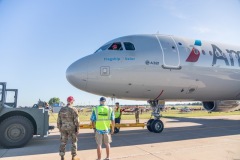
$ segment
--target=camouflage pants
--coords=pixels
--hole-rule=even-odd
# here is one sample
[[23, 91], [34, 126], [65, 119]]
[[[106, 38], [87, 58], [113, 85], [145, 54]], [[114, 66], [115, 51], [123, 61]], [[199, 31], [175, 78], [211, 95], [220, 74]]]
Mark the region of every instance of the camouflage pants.
[[59, 132], [61, 133], [61, 137], [60, 139], [61, 143], [60, 145], [59, 152], [60, 156], [64, 156], [65, 154], [65, 149], [68, 139], [69, 136], [72, 140], [72, 144], [71, 151], [72, 156], [78, 155], [77, 154], [77, 135], [74, 130], [66, 130]]
[[139, 113], [135, 113], [136, 124], [137, 123], [139, 123]]

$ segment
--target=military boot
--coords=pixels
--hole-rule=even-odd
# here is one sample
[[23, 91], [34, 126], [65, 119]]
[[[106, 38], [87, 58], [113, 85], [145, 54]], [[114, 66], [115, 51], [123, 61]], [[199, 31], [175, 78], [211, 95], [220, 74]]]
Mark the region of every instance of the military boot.
[[64, 156], [61, 156], [61, 160], [65, 160]]
[[81, 159], [76, 156], [74, 156], [73, 155], [72, 160], [79, 160]]

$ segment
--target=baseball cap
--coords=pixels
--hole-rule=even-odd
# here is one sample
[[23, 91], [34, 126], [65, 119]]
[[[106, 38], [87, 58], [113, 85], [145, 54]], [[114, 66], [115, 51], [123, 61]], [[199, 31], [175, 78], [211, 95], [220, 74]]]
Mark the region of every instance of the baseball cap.
[[74, 99], [72, 96], [70, 96], [67, 98], [67, 102], [71, 102], [75, 100]]
[[106, 100], [106, 98], [105, 97], [101, 97], [100, 100], [101, 101], [105, 102]]

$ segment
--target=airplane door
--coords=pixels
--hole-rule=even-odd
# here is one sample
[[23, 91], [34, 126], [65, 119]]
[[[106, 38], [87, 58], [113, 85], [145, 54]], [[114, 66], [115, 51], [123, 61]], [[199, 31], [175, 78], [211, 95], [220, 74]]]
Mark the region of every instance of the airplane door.
[[179, 51], [175, 41], [174, 40], [171, 36], [156, 36], [158, 40], [162, 53], [163, 57], [163, 63], [162, 67], [165, 69], [181, 69], [180, 62]]

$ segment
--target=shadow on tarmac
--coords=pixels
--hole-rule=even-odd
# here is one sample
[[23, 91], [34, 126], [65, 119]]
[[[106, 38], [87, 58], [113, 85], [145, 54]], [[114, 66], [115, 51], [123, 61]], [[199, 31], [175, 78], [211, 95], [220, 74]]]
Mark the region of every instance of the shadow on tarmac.
[[[113, 142], [111, 145], [113, 147], [122, 147], [127, 146], [148, 144], [166, 142], [172, 142], [176, 141], [196, 139], [216, 137], [224, 136], [239, 135], [240, 133], [240, 120], [218, 119], [182, 118], [171, 118], [172, 121], [166, 121], [165, 126], [172, 123], [189, 122], [200, 124], [195, 126], [187, 126], [169, 128], [165, 128], [163, 132], [159, 134], [150, 132], [145, 128], [144, 129], [128, 130], [120, 131], [119, 133], [112, 136]], [[50, 135], [46, 138], [33, 138], [25, 147], [21, 148], [10, 149], [12, 154], [8, 153], [8, 149], [0, 148], [0, 150], [6, 150], [4, 154], [0, 157], [9, 157], [22, 156], [42, 154], [54, 153], [58, 154], [59, 143], [59, 135]], [[78, 150], [85, 150], [96, 149], [96, 145], [93, 133], [80, 133], [78, 137]], [[69, 141], [66, 147], [66, 151], [71, 151], [71, 145]]]

